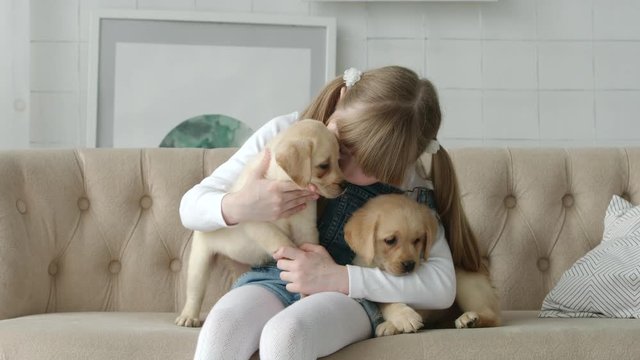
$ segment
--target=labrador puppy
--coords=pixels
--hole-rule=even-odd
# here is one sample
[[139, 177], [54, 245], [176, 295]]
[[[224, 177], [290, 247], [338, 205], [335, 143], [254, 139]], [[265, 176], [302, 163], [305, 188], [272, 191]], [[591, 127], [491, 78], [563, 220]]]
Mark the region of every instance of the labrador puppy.
[[[272, 254], [282, 246], [297, 246], [303, 243], [318, 243], [318, 235], [316, 225], [316, 201], [308, 203], [305, 209], [289, 217], [267, 222], [256, 221], [240, 223], [233, 227], [223, 228], [210, 232], [194, 232], [188, 267], [186, 302], [181, 314], [176, 318], [175, 323], [180, 326], [195, 327], [201, 326], [199, 315], [208, 280], [210, 260], [214, 254], [221, 254], [239, 262], [254, 266], [263, 264], [273, 259]], [[339, 148], [336, 136], [320, 121], [305, 119], [297, 122], [276, 136], [267, 144], [271, 157], [265, 178], [273, 180], [287, 180], [295, 182], [302, 190], [312, 183], [320, 195], [329, 198], [335, 198], [343, 192], [341, 185], [343, 177], [338, 164]], [[241, 189], [245, 184], [248, 177], [264, 158], [264, 152], [260, 152], [245, 168], [230, 190], [232, 192]]]
[[[438, 222], [434, 214], [427, 206], [418, 203], [404, 194], [379, 195], [370, 200], [361, 208], [354, 213], [345, 226], [345, 240], [357, 255], [354, 264], [362, 266], [377, 267], [394, 275], [405, 275], [415, 271], [423, 259], [427, 259], [438, 232]], [[452, 322], [459, 328], [494, 326], [498, 324], [499, 305], [497, 295], [489, 280], [488, 273], [478, 272], [470, 272], [456, 267], [457, 293], [455, 306], [446, 310], [415, 310], [403, 303], [378, 304], [385, 321], [376, 327], [376, 337], [417, 331], [425, 325], [433, 327]]]

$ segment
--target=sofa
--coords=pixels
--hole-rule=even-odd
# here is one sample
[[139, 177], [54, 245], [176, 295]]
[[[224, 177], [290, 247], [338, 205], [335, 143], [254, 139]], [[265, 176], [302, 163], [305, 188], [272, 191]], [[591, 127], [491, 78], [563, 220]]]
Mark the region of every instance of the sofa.
[[[0, 359], [191, 359], [200, 329], [177, 327], [173, 321], [185, 302], [186, 270], [192, 232], [182, 227], [177, 210], [181, 195], [229, 157], [235, 149], [160, 149], [92, 149], [20, 150], [0, 152]], [[620, 148], [459, 148], [450, 151], [459, 179], [463, 204], [502, 304], [502, 326], [494, 328], [425, 330], [418, 333], [368, 339], [351, 345], [326, 358], [330, 359], [640, 359], [640, 321], [631, 319], [592, 319], [541, 318], [537, 317], [544, 298], [573, 263], [601, 242], [603, 230], [603, 214], [613, 194], [640, 203], [640, 147]], [[217, 255], [212, 262], [211, 275], [202, 317], [247, 267]]]

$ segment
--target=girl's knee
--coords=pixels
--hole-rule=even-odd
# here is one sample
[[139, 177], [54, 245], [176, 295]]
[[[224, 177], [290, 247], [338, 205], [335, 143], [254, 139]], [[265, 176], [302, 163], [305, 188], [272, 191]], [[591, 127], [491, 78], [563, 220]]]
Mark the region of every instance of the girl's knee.
[[236, 322], [241, 320], [243, 316], [241, 311], [237, 308], [229, 307], [224, 307], [216, 308], [214, 307], [206, 318], [206, 322], [213, 323], [228, 322], [226, 321], [232, 322]]
[[266, 323], [263, 329], [260, 339], [260, 358], [265, 359], [304, 358], [304, 356], [301, 352], [309, 351], [312, 344], [309, 340], [312, 336], [311, 331], [311, 325], [303, 318], [284, 316], [276, 316]]
[[239, 336], [238, 332], [249, 331], [251, 320], [239, 307], [222, 307], [212, 309], [212, 310], [207, 317], [203, 325], [203, 330], [215, 336], [224, 337], [228, 337]]
[[266, 323], [262, 331], [261, 340], [264, 339], [273, 342], [272, 340], [283, 340], [302, 336], [309, 328], [304, 319], [296, 317], [280, 316], [276, 316]]
[[239, 307], [219, 307], [212, 310], [205, 321], [204, 325], [200, 332], [196, 349], [196, 359], [212, 359], [243, 358], [247, 359], [258, 349], [258, 345], [261, 328], [261, 324], [257, 323], [246, 315]]

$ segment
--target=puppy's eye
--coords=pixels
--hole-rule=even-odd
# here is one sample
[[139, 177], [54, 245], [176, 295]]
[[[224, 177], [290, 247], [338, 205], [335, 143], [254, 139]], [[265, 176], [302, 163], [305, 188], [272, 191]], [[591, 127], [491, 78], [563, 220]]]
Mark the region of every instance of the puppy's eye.
[[330, 168], [330, 164], [328, 163], [323, 163], [319, 165], [318, 164], [318, 168], [322, 170], [328, 170]]
[[415, 245], [419, 245], [419, 244], [421, 240], [422, 239], [418, 238], [414, 240], [413, 243]]
[[384, 241], [387, 245], [392, 246], [396, 244], [397, 240], [395, 237], [392, 237], [384, 239]]

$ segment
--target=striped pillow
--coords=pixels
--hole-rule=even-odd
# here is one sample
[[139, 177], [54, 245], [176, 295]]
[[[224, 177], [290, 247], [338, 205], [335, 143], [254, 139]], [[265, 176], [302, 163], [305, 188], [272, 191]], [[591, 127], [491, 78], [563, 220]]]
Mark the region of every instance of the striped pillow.
[[607, 209], [604, 222], [605, 228], [601, 243], [576, 262], [570, 269], [565, 272], [557, 284], [546, 297], [543, 302], [539, 317], [600, 317], [623, 318], [640, 318], [640, 206], [635, 206], [615, 194]]

